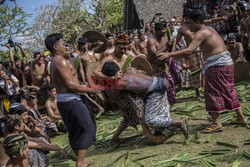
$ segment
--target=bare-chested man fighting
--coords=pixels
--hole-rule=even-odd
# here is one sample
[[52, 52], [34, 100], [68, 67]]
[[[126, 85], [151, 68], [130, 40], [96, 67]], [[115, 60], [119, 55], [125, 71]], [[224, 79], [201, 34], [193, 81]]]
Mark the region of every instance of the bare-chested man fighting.
[[156, 23], [155, 26], [155, 34], [150, 38], [149, 38], [147, 43], [148, 55], [147, 54], [148, 59], [151, 64], [153, 71], [153, 75], [159, 77], [165, 78], [168, 79], [170, 85], [168, 90], [167, 91], [168, 101], [169, 99], [170, 104], [174, 104], [176, 100], [175, 96], [175, 88], [173, 79], [169, 71], [167, 66], [166, 61], [161, 61], [157, 59], [156, 55], [157, 53], [166, 52], [168, 48], [167, 47], [167, 38], [165, 34], [166, 34], [166, 23], [164, 22], [162, 23]]
[[[191, 71], [192, 72], [196, 71], [202, 68], [203, 57], [201, 52], [200, 49], [196, 49], [196, 51], [190, 55], [189, 54], [188, 58], [189, 67]], [[194, 32], [190, 31], [189, 27], [185, 23], [179, 28], [178, 33], [176, 39], [177, 43], [180, 41], [182, 36], [183, 36], [188, 47], [192, 41], [194, 37]], [[202, 77], [200, 72], [199, 72], [192, 76], [191, 77], [191, 86], [195, 89], [196, 95], [197, 100], [201, 100], [200, 99], [199, 87], [201, 86], [201, 83]], [[204, 20], [204, 24], [207, 25], [218, 22], [222, 21], [226, 21], [229, 20], [225, 17], [220, 17], [216, 18], [207, 20]], [[186, 16], [185, 14], [184, 17]]]
[[69, 54], [67, 54], [65, 43], [61, 34], [55, 33], [56, 34], [51, 34], [46, 37], [45, 42], [47, 49], [51, 52], [53, 57], [51, 63], [51, 77], [54, 84], [58, 93], [57, 98], [57, 103], [59, 111], [67, 128], [69, 135], [69, 141], [72, 148], [75, 152], [77, 156], [76, 167], [85, 167], [89, 165], [89, 162], [85, 158], [87, 149], [94, 143], [96, 134], [96, 125], [94, 119], [86, 106], [81, 99], [79, 93], [94, 93], [100, 91], [97, 89], [93, 89], [89, 88], [85, 85], [80, 85], [78, 80], [77, 75], [69, 61]]
[[[144, 109], [144, 103], [142, 98], [135, 93], [126, 91], [122, 91], [120, 92], [118, 97], [112, 98], [114, 97], [112, 93], [111, 92], [113, 91], [106, 90], [106, 92], [110, 99], [120, 107], [123, 115], [123, 120], [120, 124], [113, 136], [111, 140], [111, 142], [115, 142], [119, 141], [119, 135], [129, 126], [136, 128], [137, 125], [141, 123], [142, 126], [145, 134], [146, 139], [151, 142], [158, 143], [162, 142], [165, 139], [159, 138], [154, 138], [154, 136], [153, 135], [149, 133], [148, 127], [146, 126], [144, 121], [141, 121], [141, 115]], [[106, 62], [111, 61], [115, 63], [121, 70], [128, 57], [127, 49], [129, 44], [129, 39], [127, 35], [123, 33], [119, 35], [118, 35], [115, 41], [115, 48], [114, 52], [103, 59], [101, 63], [94, 72], [96, 78], [105, 80], [112, 79], [118, 79], [122, 74], [120, 69], [115, 75], [111, 77], [106, 75], [101, 71], [103, 67]]]
[[204, 130], [205, 133], [209, 133], [218, 132], [222, 131], [222, 125], [219, 119], [219, 113], [223, 112], [227, 109], [236, 111], [238, 117], [236, 121], [242, 125], [246, 125], [247, 123], [243, 115], [234, 85], [234, 66], [230, 54], [227, 50], [225, 44], [223, 40], [217, 32], [212, 28], [204, 25], [205, 16], [202, 10], [195, 10], [189, 11], [185, 14], [187, 19], [186, 23], [190, 30], [195, 33], [193, 39], [188, 48], [176, 52], [170, 53], [162, 53], [156, 54], [160, 61], [170, 57], [175, 57], [192, 54], [199, 46], [203, 53], [205, 61], [203, 65], [203, 72], [205, 75], [205, 102], [207, 113], [208, 111], [212, 118], [212, 124]]

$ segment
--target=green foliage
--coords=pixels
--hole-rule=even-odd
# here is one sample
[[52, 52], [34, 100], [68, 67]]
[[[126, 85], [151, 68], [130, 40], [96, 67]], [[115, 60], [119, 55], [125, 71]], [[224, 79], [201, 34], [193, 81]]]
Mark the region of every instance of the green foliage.
[[[9, 51], [7, 50], [4, 51], [0, 50], [0, 60], [6, 62], [4, 61], [9, 61], [10, 60], [9, 57]], [[13, 51], [13, 55], [19, 57], [21, 59], [22, 59], [22, 55], [20, 51], [16, 52], [13, 50], [12, 53]]]
[[17, 6], [11, 7], [5, 4], [4, 4], [0, 6], [0, 21], [1, 19], [0, 26], [0, 41], [10, 38], [21, 33], [23, 33], [28, 29], [26, 19], [29, 15], [22, 10], [23, 9]]
[[44, 46], [44, 40], [47, 35], [51, 33], [62, 33], [66, 42], [75, 45], [78, 37], [88, 30], [97, 30], [103, 32], [109, 31], [109, 29], [112, 24], [118, 26], [119, 30], [122, 25], [123, 9], [124, 5], [122, 0], [76, 0], [72, 1], [64, 0], [58, 0], [58, 2], [52, 5], [48, 5], [41, 7], [40, 12], [37, 17], [34, 24], [32, 29], [30, 31], [29, 37], [35, 40], [29, 44], [29, 48], [32, 50], [42, 49]]

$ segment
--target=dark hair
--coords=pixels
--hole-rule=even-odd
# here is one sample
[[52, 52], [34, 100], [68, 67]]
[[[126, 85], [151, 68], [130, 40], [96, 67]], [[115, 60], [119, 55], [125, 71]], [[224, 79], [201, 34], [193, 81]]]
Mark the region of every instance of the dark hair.
[[166, 22], [163, 21], [162, 23], [156, 23], [155, 26], [155, 31], [160, 31], [164, 28], [166, 28]]
[[33, 58], [36, 59], [37, 57], [41, 52], [38, 51], [33, 53]]
[[47, 91], [50, 91], [56, 87], [52, 84], [51, 84], [47, 87]]
[[4, 122], [6, 128], [9, 133], [13, 133], [14, 129], [16, 125], [20, 126], [21, 122], [20, 116], [16, 114], [14, 115], [7, 115], [3, 118]]
[[17, 57], [15, 54], [14, 59], [15, 62], [20, 60], [18, 56]]
[[81, 37], [78, 39], [78, 50], [81, 51], [84, 49], [84, 44], [87, 43], [87, 38]]
[[120, 70], [119, 66], [114, 62], [112, 61], [109, 61], [105, 62], [105, 63], [102, 68], [101, 72], [107, 76], [111, 77], [116, 75], [115, 74]]
[[195, 22], [199, 22], [199, 23], [203, 24], [205, 19], [206, 19], [206, 17], [204, 12], [198, 9], [194, 9], [192, 10], [187, 10], [185, 14], [187, 16], [184, 18], [188, 18]]
[[21, 70], [24, 71], [24, 69], [28, 66], [29, 68], [29, 65], [27, 64], [22, 64], [21, 66]]
[[113, 37], [111, 34], [112, 33], [107, 32], [106, 34], [105, 32], [105, 36], [106, 38]]
[[54, 52], [53, 46], [57, 44], [57, 42], [61, 39], [63, 39], [63, 35], [60, 33], [55, 33], [48, 35], [45, 39], [45, 45], [48, 50], [52, 53]]

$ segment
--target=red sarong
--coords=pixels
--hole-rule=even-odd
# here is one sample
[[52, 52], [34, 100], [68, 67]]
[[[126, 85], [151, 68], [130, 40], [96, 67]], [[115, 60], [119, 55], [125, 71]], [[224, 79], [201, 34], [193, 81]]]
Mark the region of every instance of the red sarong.
[[238, 98], [237, 93], [234, 87], [234, 65], [229, 65], [231, 66], [219, 66], [211, 67], [206, 71], [205, 76], [205, 97], [206, 111], [209, 112], [213, 112], [220, 113], [226, 110], [226, 109], [233, 110], [240, 108], [240, 104]]

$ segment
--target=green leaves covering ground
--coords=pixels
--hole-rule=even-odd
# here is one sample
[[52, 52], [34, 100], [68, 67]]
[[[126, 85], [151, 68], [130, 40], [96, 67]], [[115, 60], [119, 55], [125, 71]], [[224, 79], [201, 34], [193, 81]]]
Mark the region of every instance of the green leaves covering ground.
[[[177, 134], [167, 140], [164, 144], [158, 145], [150, 145], [145, 141], [140, 126], [138, 132], [132, 128], [128, 128], [121, 136], [123, 139], [121, 143], [113, 145], [108, 144], [113, 133], [122, 119], [119, 112], [110, 112], [103, 115], [97, 121], [98, 126], [97, 141], [95, 145], [90, 148], [88, 153], [87, 158], [94, 161], [93, 167], [106, 166], [189, 166], [204, 166], [209, 167], [213, 166], [226, 167], [231, 166], [235, 167], [237, 166], [248, 167], [250, 163], [250, 145], [244, 145], [244, 142], [250, 140], [250, 129], [243, 127], [231, 124], [232, 120], [235, 120], [235, 113], [228, 111], [227, 113], [219, 115], [222, 121], [223, 121], [224, 129], [222, 133], [207, 134], [200, 133], [200, 130], [204, 128], [209, 122], [208, 114], [205, 111], [204, 101], [200, 102], [194, 101], [194, 91], [190, 90], [186, 91], [177, 92], [178, 102], [172, 109], [178, 112], [171, 112], [172, 118], [189, 118], [189, 123], [190, 136], [189, 141], [184, 143], [184, 138], [182, 134]], [[250, 91], [250, 82], [243, 82], [236, 85], [243, 110], [248, 119], [250, 118], [250, 105], [249, 101]], [[51, 166], [74, 166], [74, 161], [65, 161], [61, 155], [55, 155], [55, 153], [51, 153], [50, 156], [51, 161], [50, 162]], [[57, 144], [63, 147], [68, 146], [68, 141], [67, 133], [52, 139], [52, 143]], [[74, 156], [73, 152], [67, 147], [67, 151], [72, 153], [72, 156]], [[170, 134], [167, 130], [165, 133]]]

